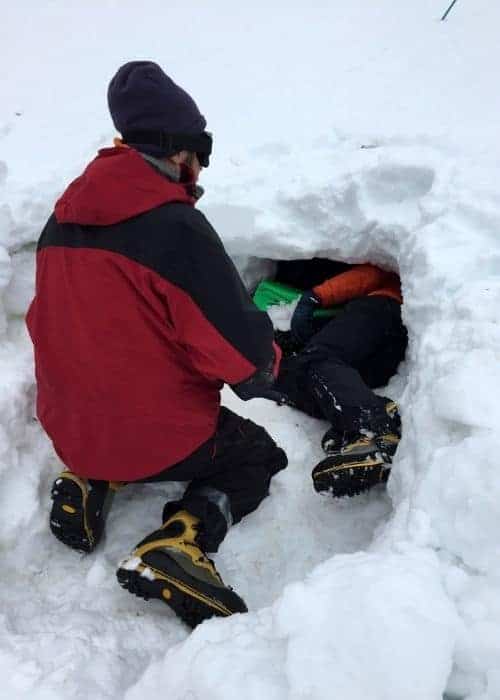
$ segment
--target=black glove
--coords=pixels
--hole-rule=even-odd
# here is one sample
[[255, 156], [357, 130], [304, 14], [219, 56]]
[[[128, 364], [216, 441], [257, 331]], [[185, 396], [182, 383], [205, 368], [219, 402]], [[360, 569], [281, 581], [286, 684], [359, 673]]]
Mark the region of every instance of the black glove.
[[274, 401], [279, 404], [287, 403], [287, 397], [283, 394], [274, 388], [275, 378], [273, 370], [275, 359], [273, 358], [268, 367], [256, 371], [251, 377], [235, 385], [230, 385], [232, 389], [240, 399], [246, 401], [255, 398], [265, 398]]
[[269, 387], [265, 387], [249, 380], [236, 385], [231, 385], [231, 388], [234, 392], [241, 400], [246, 401], [255, 398], [264, 398], [275, 402], [280, 405], [286, 404], [290, 404], [288, 397], [280, 392]]
[[284, 359], [296, 355], [304, 349], [304, 343], [298, 342], [292, 335], [291, 331], [274, 330], [274, 335], [275, 341], [282, 351], [282, 355]]
[[291, 327], [292, 337], [296, 342], [304, 344], [308, 342], [315, 332], [313, 316], [315, 310], [319, 308], [321, 304], [320, 300], [312, 290], [303, 293], [300, 298], [291, 320]]

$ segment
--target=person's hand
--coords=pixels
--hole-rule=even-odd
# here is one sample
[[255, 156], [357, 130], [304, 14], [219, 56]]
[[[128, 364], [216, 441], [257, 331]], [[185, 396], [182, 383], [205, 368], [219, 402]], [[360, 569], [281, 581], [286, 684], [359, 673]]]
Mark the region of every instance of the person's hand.
[[250, 379], [235, 385], [230, 385], [235, 394], [242, 400], [245, 401], [257, 398], [262, 398], [267, 399], [281, 405], [289, 403], [289, 400], [287, 396], [278, 390], [273, 388], [273, 383], [267, 383], [257, 380], [253, 377]]
[[237, 384], [231, 386], [232, 389], [240, 399], [246, 401], [255, 398], [263, 398], [274, 401], [280, 405], [284, 404], [288, 402], [288, 398], [278, 390], [274, 386], [279, 370], [282, 353], [280, 347], [275, 343], [273, 343], [273, 357], [267, 367], [256, 371], [251, 377]]
[[303, 344], [307, 343], [314, 334], [314, 324], [313, 317], [314, 311], [321, 306], [320, 300], [312, 290], [308, 290], [302, 294], [300, 298], [291, 320], [291, 331], [293, 340]]

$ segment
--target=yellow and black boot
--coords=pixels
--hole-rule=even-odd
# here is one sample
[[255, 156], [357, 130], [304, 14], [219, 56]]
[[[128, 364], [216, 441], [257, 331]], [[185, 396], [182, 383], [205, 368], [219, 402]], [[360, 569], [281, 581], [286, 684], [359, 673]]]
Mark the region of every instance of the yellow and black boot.
[[336, 433], [332, 428], [323, 436], [322, 445], [328, 456], [313, 468], [312, 475], [314, 489], [319, 492], [329, 491], [334, 497], [353, 496], [359, 494], [378, 484], [387, 482], [390, 472], [392, 461], [401, 437], [400, 420], [395, 402], [388, 401], [385, 407], [387, 418], [381, 427], [381, 433], [356, 434]]
[[82, 479], [70, 471], [63, 471], [54, 482], [51, 491], [51, 495], [53, 503], [50, 515], [50, 529], [57, 539], [73, 549], [86, 553], [93, 551], [99, 542], [103, 534], [106, 519], [116, 490], [121, 484], [112, 482]]
[[229, 587], [224, 584], [214, 565], [197, 542], [200, 528], [200, 520], [183, 509], [171, 516], [160, 529], [152, 533], [139, 543], [131, 555], [121, 562], [117, 571], [117, 577], [121, 586], [130, 592], [145, 599], [156, 598], [166, 603], [188, 625], [193, 628], [204, 620], [216, 616], [224, 617], [239, 612], [247, 612], [247, 608], [243, 600]]

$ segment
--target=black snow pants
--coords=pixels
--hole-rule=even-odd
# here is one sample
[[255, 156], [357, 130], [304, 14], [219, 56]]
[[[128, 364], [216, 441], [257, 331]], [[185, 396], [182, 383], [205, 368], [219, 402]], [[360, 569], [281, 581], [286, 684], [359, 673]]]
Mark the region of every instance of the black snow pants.
[[387, 420], [385, 408], [387, 399], [376, 395], [371, 389], [385, 385], [393, 374], [404, 357], [407, 345], [407, 332], [402, 322], [400, 304], [391, 298], [383, 296], [369, 296], [349, 302], [342, 312], [331, 320], [314, 336], [300, 353], [282, 362], [276, 388], [288, 396], [295, 406], [310, 415], [327, 419], [338, 432], [357, 433], [362, 429], [378, 432]]
[[186, 510], [201, 520], [201, 528], [198, 541], [207, 552], [216, 552], [230, 525], [239, 521], [246, 515], [254, 510], [268, 494], [270, 481], [273, 475], [287, 466], [287, 455], [276, 444], [264, 428], [222, 407], [214, 436], [184, 460], [143, 482], [176, 481], [189, 483], [181, 500], [166, 503], [163, 514], [163, 521], [179, 510]]

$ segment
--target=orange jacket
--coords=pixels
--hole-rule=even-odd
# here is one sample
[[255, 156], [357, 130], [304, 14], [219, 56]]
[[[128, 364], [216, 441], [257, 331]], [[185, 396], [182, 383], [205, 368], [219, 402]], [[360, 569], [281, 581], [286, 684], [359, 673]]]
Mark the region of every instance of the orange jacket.
[[337, 304], [342, 304], [353, 299], [365, 296], [379, 295], [391, 297], [402, 304], [402, 299], [399, 276], [395, 273], [385, 271], [371, 264], [359, 264], [313, 288], [313, 292], [320, 298], [322, 306], [326, 307]]

